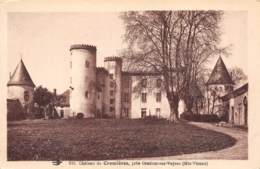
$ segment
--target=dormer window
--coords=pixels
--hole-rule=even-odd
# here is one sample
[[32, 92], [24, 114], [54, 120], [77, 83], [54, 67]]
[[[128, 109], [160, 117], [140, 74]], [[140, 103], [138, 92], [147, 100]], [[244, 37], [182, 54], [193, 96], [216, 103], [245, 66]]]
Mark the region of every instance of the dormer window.
[[143, 79], [142, 82], [142, 87], [145, 88], [147, 87], [147, 79]]
[[162, 80], [161, 79], [157, 79], [156, 82], [156, 87], [159, 88], [161, 87]]

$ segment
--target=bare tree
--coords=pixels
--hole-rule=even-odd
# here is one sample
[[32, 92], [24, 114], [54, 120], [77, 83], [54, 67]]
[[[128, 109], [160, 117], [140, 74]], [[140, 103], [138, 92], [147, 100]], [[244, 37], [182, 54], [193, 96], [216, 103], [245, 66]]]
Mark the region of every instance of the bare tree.
[[162, 74], [164, 87], [171, 110], [169, 121], [176, 121], [178, 118], [178, 104], [180, 99], [183, 98], [187, 102], [190, 97], [189, 90], [189, 86], [192, 81], [197, 79], [209, 58], [219, 51], [217, 48], [220, 33], [218, 25], [222, 16], [222, 12], [218, 11], [146, 11], [142, 12], [128, 12], [122, 13], [121, 17], [124, 21], [126, 30], [125, 35], [125, 40], [128, 44], [128, 48], [123, 54], [124, 59], [127, 63], [127, 70], [150, 71]]
[[235, 84], [240, 84], [238, 83], [245, 82], [247, 80], [247, 76], [243, 71], [241, 68], [237, 67], [233, 67], [229, 69], [229, 72], [231, 76], [232, 80]]

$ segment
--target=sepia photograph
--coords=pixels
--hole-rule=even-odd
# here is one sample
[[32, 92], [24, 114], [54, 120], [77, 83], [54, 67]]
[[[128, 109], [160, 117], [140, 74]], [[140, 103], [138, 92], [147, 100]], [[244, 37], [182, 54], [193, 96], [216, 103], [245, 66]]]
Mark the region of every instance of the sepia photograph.
[[59, 160], [63, 161], [102, 160], [248, 160], [248, 135], [250, 108], [248, 111], [248, 33], [248, 11], [214, 10], [134, 10], [115, 12], [110, 11], [82, 12], [7, 12], [7, 73], [8, 79], [5, 84], [7, 88], [7, 161], [50, 161]]

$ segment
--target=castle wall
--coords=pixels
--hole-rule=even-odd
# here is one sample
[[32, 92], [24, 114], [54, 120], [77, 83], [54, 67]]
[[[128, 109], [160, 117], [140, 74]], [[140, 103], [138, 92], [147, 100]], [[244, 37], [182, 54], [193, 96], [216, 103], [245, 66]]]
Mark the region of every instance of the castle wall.
[[106, 57], [104, 61], [105, 68], [108, 70], [109, 74], [109, 87], [109, 92], [113, 92], [113, 94], [109, 94], [109, 99], [110, 97], [109, 104], [109, 115], [114, 117], [116, 118], [120, 118], [122, 114], [121, 113], [121, 90], [122, 84], [121, 86], [122, 70], [122, 62], [121, 58], [115, 57]]
[[101, 71], [97, 71], [97, 85], [98, 89], [97, 90], [96, 105], [97, 113], [99, 113], [98, 117], [100, 118], [105, 117], [107, 116], [109, 109], [108, 91], [107, 84], [108, 86], [107, 80], [108, 82], [108, 72], [103, 68], [102, 67]]
[[[146, 116], [156, 116], [160, 118], [169, 118], [170, 114], [170, 107], [167, 99], [166, 94], [162, 88], [153, 87], [149, 88], [149, 86], [146, 88], [141, 88], [140, 90], [136, 90], [136, 87], [140, 85], [140, 77], [136, 76], [132, 76], [132, 88], [131, 90], [133, 91], [131, 97], [131, 118], [142, 118], [142, 110], [146, 110]], [[159, 76], [155, 76], [151, 78], [153, 79], [147, 77], [147, 79], [151, 79], [150, 82], [155, 86], [156, 80], [161, 77]], [[157, 93], [161, 93], [161, 101], [156, 101], [156, 97]], [[142, 93], [146, 93], [146, 102], [142, 102]], [[141, 77], [141, 78], [145, 79], [146, 77], [145, 76]]]
[[[32, 103], [33, 102], [33, 98], [34, 88], [30, 86], [20, 85], [13, 86], [12, 84], [12, 86], [8, 86], [8, 93], [7, 95], [8, 99], [19, 99], [19, 100], [24, 108], [25, 105], [28, 105]], [[25, 96], [25, 92], [28, 91], [28, 97], [26, 100]]]
[[84, 46], [83, 44], [82, 48], [71, 49], [71, 86], [73, 89], [71, 92], [70, 102], [71, 110], [71, 116], [75, 116], [79, 113], [83, 113], [85, 118], [91, 117], [95, 117], [94, 116], [96, 112], [96, 50], [91, 48], [95, 48], [94, 47]]
[[131, 76], [127, 75], [122, 75], [122, 95], [121, 93], [122, 98], [121, 102], [122, 108], [121, 106], [122, 110], [122, 118], [131, 118], [131, 106], [132, 102], [131, 104], [132, 87], [132, 80]]
[[243, 102], [244, 98], [248, 98], [248, 92], [247, 92], [240, 95], [230, 99], [229, 102], [229, 122], [235, 125], [240, 125], [238, 126], [246, 125], [246, 117], [247, 119], [245, 112], [245, 106]]

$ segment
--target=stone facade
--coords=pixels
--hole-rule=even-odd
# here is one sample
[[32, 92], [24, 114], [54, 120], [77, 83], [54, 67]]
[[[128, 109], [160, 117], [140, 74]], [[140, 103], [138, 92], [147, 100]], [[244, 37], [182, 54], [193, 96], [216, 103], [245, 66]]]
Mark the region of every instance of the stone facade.
[[227, 94], [222, 97], [221, 98], [223, 102], [223, 107], [228, 114], [228, 122], [234, 125], [241, 126], [247, 126], [248, 124], [248, 84], [245, 84], [239, 88]]
[[[150, 115], [161, 117], [169, 117], [170, 113], [170, 109], [164, 92], [161, 85], [158, 87], [139, 86], [141, 81], [146, 79], [152, 81], [152, 85], [157, 85], [159, 80], [161, 81], [161, 76], [157, 74], [153, 74], [141, 72], [122, 72], [122, 59], [119, 57], [106, 57], [104, 60], [104, 67], [96, 67], [96, 47], [89, 45], [78, 45], [71, 45], [71, 74], [70, 81], [71, 79], [70, 94], [70, 117], [74, 117], [83, 112], [85, 118], [92, 117], [96, 117], [100, 118], [104, 117], [117, 118], [139, 118]], [[87, 98], [85, 94], [86, 91], [90, 93]], [[86, 68], [86, 61], [90, 64]], [[95, 84], [94, 87], [89, 84]], [[135, 89], [139, 87], [139, 90]]]
[[11, 76], [7, 84], [7, 99], [12, 100], [18, 100], [22, 106], [25, 114], [29, 114], [31, 109], [33, 105], [33, 98], [34, 88], [35, 86], [28, 72], [22, 59], [21, 59], [17, 66], [16, 66], [15, 70]]
[[70, 100], [71, 116], [76, 116], [80, 114], [87, 118], [90, 117], [95, 117], [96, 109], [96, 93], [97, 95], [96, 86], [96, 47], [87, 45], [72, 45], [70, 49], [71, 55], [71, 61], [70, 65], [71, 71], [71, 79], [70, 77], [71, 86], [72, 92], [71, 90]]
[[208, 80], [206, 84], [207, 88], [206, 93], [206, 103], [205, 112], [208, 114], [216, 114], [220, 117], [225, 116], [225, 112], [223, 109], [221, 97], [233, 91], [233, 86], [234, 84], [221, 57], [219, 57], [216, 63]]

